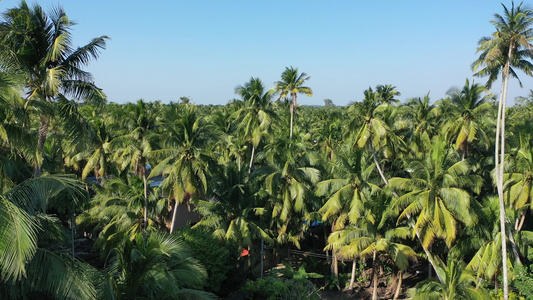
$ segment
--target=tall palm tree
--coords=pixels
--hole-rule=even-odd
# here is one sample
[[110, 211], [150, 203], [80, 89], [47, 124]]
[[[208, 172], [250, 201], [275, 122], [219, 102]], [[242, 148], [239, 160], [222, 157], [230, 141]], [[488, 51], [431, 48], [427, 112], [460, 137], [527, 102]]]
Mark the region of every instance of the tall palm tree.
[[153, 168], [152, 173], [155, 176], [162, 174], [166, 176], [162, 183], [162, 188], [169, 200], [175, 200], [171, 228], [171, 233], [176, 229], [177, 207], [182, 203], [189, 200], [194, 204], [207, 193], [207, 180], [209, 172], [209, 165], [212, 159], [209, 152], [208, 143], [215, 140], [210, 126], [201, 118], [193, 104], [186, 105], [174, 105], [166, 111], [165, 123], [161, 124], [163, 132], [160, 136], [162, 149], [153, 151], [154, 157], [162, 158], [160, 163]]
[[[406, 271], [409, 264], [409, 260], [416, 260], [417, 256], [416, 252], [409, 246], [395, 242], [395, 238], [407, 239], [410, 235], [410, 229], [399, 227], [384, 232], [376, 226], [377, 221], [372, 218], [367, 218], [356, 226], [350, 226], [340, 231], [333, 232], [328, 238], [328, 245], [326, 249], [340, 248], [339, 255], [344, 258], [353, 259], [357, 257], [364, 259], [371, 257], [372, 261], [373, 300], [377, 300], [378, 274], [377, 270], [379, 264], [389, 259], [402, 271]], [[399, 279], [401, 281], [401, 272]], [[399, 287], [401, 290], [401, 282]]]
[[431, 139], [437, 132], [438, 124], [437, 124], [440, 111], [436, 105], [430, 103], [429, 93], [422, 97], [418, 97], [409, 99], [406, 104], [400, 107], [399, 109], [403, 119], [410, 121], [412, 125], [408, 131], [406, 140], [410, 142], [410, 147], [413, 151], [414, 155], [422, 154], [430, 150], [429, 148], [431, 144]]
[[[477, 52], [481, 53], [479, 57], [471, 66], [474, 71], [481, 67], [485, 67], [474, 75], [481, 76], [489, 76], [487, 87], [491, 86], [501, 72], [502, 86], [498, 111], [496, 133], [495, 151], [496, 181], [500, 205], [500, 218], [502, 239], [506, 241], [504, 195], [503, 186], [505, 150], [505, 131], [507, 90], [509, 77], [519, 78], [514, 69], [522, 71], [530, 77], [533, 73], [533, 66], [528, 59], [532, 57], [533, 23], [533, 10], [523, 8], [521, 3], [516, 8], [513, 2], [510, 10], [503, 4], [504, 15], [494, 14], [495, 20], [490, 21], [496, 30], [490, 37], [484, 37], [478, 42], [479, 46]], [[504, 296], [505, 300], [508, 300], [508, 280], [506, 260], [503, 260]], [[502, 256], [506, 257], [506, 243], [502, 243]]]
[[369, 147], [371, 151], [378, 173], [386, 185], [388, 182], [377, 158], [376, 152], [389, 143], [400, 145], [404, 143], [402, 139], [394, 134], [394, 133], [384, 120], [380, 117], [388, 108], [392, 104], [399, 101], [393, 97], [400, 94], [393, 86], [387, 85], [378, 85], [375, 92], [370, 88], [364, 91], [365, 96], [362, 102], [356, 102], [351, 105], [348, 112], [354, 113], [349, 126], [349, 130], [353, 130], [350, 134], [354, 139], [353, 143], [360, 148]]
[[481, 125], [488, 122], [487, 117], [487, 113], [491, 108], [493, 104], [486, 101], [493, 96], [491, 95], [480, 96], [484, 91], [484, 87], [475, 83], [470, 84], [470, 81], [467, 79], [464, 86], [461, 90], [454, 88], [450, 89], [447, 93], [450, 98], [451, 110], [451, 122], [446, 127], [447, 134], [450, 139], [455, 137], [455, 148], [461, 151], [464, 159], [469, 153], [469, 146], [475, 139], [480, 140], [482, 144], [488, 145], [489, 140]]
[[298, 72], [298, 68], [291, 67], [286, 67], [286, 68], [281, 75], [281, 81], [277, 81], [275, 84], [275, 91], [280, 93], [280, 98], [285, 98], [290, 95], [291, 99], [290, 106], [290, 112], [291, 116], [290, 123], [290, 139], [292, 139], [293, 127], [294, 112], [297, 106], [297, 94], [303, 94], [309, 96], [313, 96], [313, 92], [310, 87], [304, 86], [304, 83], [312, 77], [303, 72], [300, 75]]
[[[24, 88], [28, 101], [28, 105], [34, 108], [40, 116], [37, 144], [37, 152], [41, 156], [51, 120], [56, 110], [61, 109], [56, 106], [58, 98], [71, 96], [78, 99], [97, 100], [101, 101], [105, 96], [101, 90], [93, 83], [91, 74], [81, 69], [93, 59], [97, 58], [101, 49], [105, 48], [106, 35], [96, 38], [84, 46], [74, 49], [72, 43], [72, 36], [71, 27], [76, 24], [71, 22], [61, 7], [55, 8], [47, 15], [37, 3], [32, 8], [23, 0], [19, 7], [9, 9], [3, 16], [3, 20], [0, 26], [0, 62], [2, 69], [20, 75], [25, 79]], [[42, 158], [40, 158], [35, 169], [35, 176], [40, 176], [41, 170]]]
[[[415, 233], [419, 239], [433, 269], [437, 270], [438, 264], [435, 257], [429, 252], [429, 247], [436, 238], [444, 239], [447, 246], [451, 247], [452, 243], [456, 238], [460, 222], [470, 227], [476, 223], [476, 218], [472, 211], [476, 201], [471, 201], [471, 195], [467, 188], [479, 193], [482, 184], [480, 176], [470, 174], [470, 167], [467, 161], [459, 159], [457, 152], [447, 149], [444, 137], [435, 136], [433, 140], [433, 149], [423, 160], [413, 160], [407, 163], [407, 171], [410, 175], [410, 178], [395, 177], [390, 179], [389, 183], [391, 187], [399, 191], [406, 191], [403, 195], [393, 199], [390, 208], [400, 215], [398, 220], [416, 218], [416, 222], [411, 224]], [[443, 283], [443, 278], [438, 278]]]
[[252, 148], [251, 156], [249, 166], [249, 173], [251, 173], [256, 148], [258, 147], [263, 135], [267, 133], [270, 127], [271, 119], [276, 116], [271, 108], [271, 100], [273, 97], [273, 90], [265, 91], [265, 87], [260, 79], [251, 77], [250, 81], [241, 86], [236, 87], [235, 92], [240, 95], [245, 103], [245, 105], [235, 113], [236, 117], [239, 121], [239, 128], [250, 141]]
[[253, 247], [252, 239], [259, 238], [266, 240], [271, 244], [271, 238], [262, 227], [258, 216], [264, 211], [264, 207], [258, 206], [257, 192], [256, 185], [252, 183], [248, 176], [238, 169], [234, 163], [231, 163], [221, 167], [219, 171], [213, 177], [212, 192], [208, 194], [207, 201], [198, 201], [197, 210], [204, 217], [195, 226], [208, 228], [212, 231], [214, 236], [223, 240], [236, 242], [239, 246], [249, 249]]
[[110, 147], [115, 149], [114, 158], [121, 165], [121, 169], [129, 169], [133, 170], [134, 174], [143, 179], [145, 207], [144, 214], [144, 228], [146, 229], [148, 225], [148, 175], [149, 177], [147, 166], [149, 157], [151, 156], [153, 150], [157, 148], [156, 142], [157, 138], [156, 131], [157, 127], [156, 120], [157, 112], [147, 103], [142, 100], [138, 100], [136, 104], [128, 104], [126, 107], [126, 113], [121, 120], [123, 124], [123, 131], [121, 135], [114, 138], [111, 142]]

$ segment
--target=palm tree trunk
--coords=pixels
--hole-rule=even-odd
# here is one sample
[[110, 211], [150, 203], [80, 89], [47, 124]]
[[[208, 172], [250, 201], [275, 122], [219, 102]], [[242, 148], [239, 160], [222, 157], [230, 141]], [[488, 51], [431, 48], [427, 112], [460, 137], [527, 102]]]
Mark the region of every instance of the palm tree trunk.
[[403, 278], [403, 272], [400, 270], [399, 269], [398, 276], [398, 282], [396, 290], [394, 295], [393, 300], [395, 300], [399, 297], [401, 290]]
[[263, 278], [264, 268], [264, 240], [262, 237], [261, 241], [260, 258], [260, 269], [261, 273], [260, 278]]
[[249, 166], [249, 170], [248, 173], [250, 174], [252, 169], [254, 157], [255, 151], [255, 147], [252, 143], [252, 149], [250, 162]]
[[515, 261], [519, 266], [523, 265], [520, 259], [519, 252], [515, 241], [510, 228], [507, 228], [509, 240], [511, 244], [511, 247]]
[[385, 184], [388, 184], [388, 181], [384, 175], [384, 174], [377, 160], [377, 159], [374, 147], [373, 146], [372, 141], [370, 141], [370, 146], [373, 158], [374, 161], [379, 174]]
[[143, 176], [143, 180], [144, 198], [144, 231], [146, 231], [148, 224], [148, 204], [147, 187], [147, 183], [146, 172], [144, 172]]
[[177, 213], [179, 204], [176, 198], [175, 201], [173, 215], [171, 223], [170, 233], [173, 233], [175, 231], [176, 227], [177, 217]]
[[332, 273], [334, 276], [336, 280], [336, 285], [338, 289], [339, 291], [340, 289], [340, 287], [338, 273], [338, 259], [337, 254], [335, 249], [332, 249]]
[[290, 108], [290, 116], [291, 114], [290, 123], [290, 140], [292, 140], [293, 128], [293, 120], [294, 110], [294, 106], [292, 102], [291, 101]]
[[72, 256], [74, 259], [75, 255], [75, 246], [74, 242], [75, 236], [75, 219], [74, 210], [72, 207], [70, 208], [69, 209], [70, 224], [71, 234], [71, 246]]
[[36, 178], [40, 177], [42, 173], [42, 168], [41, 170], [43, 152], [49, 126], [49, 120], [46, 116], [42, 115], [41, 116], [39, 123], [38, 135], [37, 148], [37, 164], [34, 171], [34, 178]]
[[526, 218], [527, 213], [529, 209], [530, 208], [526, 208], [526, 209], [522, 211], [520, 220], [518, 222], [518, 219], [515, 227], [515, 231], [517, 232], [521, 231], [522, 228]]
[[356, 264], [357, 260], [355, 259], [354, 258], [352, 265], [352, 270], [351, 277], [349, 285], [349, 290], [352, 290], [354, 285], [355, 280], [356, 268]]
[[437, 266], [435, 262], [431, 253], [430, 252], [424, 245], [418, 229], [415, 229], [414, 223], [410, 216], [408, 216], [409, 225], [415, 230], [415, 233], [428, 259], [428, 260], [432, 267], [435, 272], [438, 279], [441, 284], [444, 284], [443, 277], [442, 279], [437, 271]]
[[373, 277], [373, 289], [372, 300], [377, 300], [377, 296], [378, 278], [378, 273], [376, 269], [376, 260], [377, 252], [375, 251], [374, 250], [373, 255], [372, 269]]
[[[497, 128], [496, 147], [498, 146], [498, 142], [500, 142], [500, 161], [496, 160], [496, 168], [497, 172], [496, 176], [497, 180], [497, 187], [499, 199], [500, 215], [500, 227], [502, 242], [502, 262], [504, 299], [508, 300], [508, 280], [507, 259], [507, 255], [505, 215], [505, 208], [503, 190], [503, 182], [505, 151], [505, 139], [506, 103], [509, 74], [510, 63], [512, 56], [512, 51], [514, 44], [511, 39], [508, 52], [508, 56], [502, 73], [502, 88], [498, 114], [499, 118], [496, 123], [501, 126]], [[496, 149], [495, 157], [498, 157], [497, 147]], [[498, 140], [498, 135], [500, 136], [501, 140]]]

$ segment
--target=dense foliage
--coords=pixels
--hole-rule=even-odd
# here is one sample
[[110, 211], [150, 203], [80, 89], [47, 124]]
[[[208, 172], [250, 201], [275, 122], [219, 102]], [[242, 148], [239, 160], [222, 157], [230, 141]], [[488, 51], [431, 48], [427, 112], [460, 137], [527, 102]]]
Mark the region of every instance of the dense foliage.
[[[479, 82], [457, 78], [464, 86], [451, 88], [444, 99], [430, 99], [429, 94], [400, 103], [400, 92], [394, 85], [379, 85], [361, 92], [347, 107], [338, 107], [328, 98], [324, 107], [297, 106], [313, 91], [307, 86], [310, 75], [288, 66], [271, 89], [255, 76], [235, 89], [237, 97], [225, 105], [196, 106], [188, 97], [166, 104], [141, 100], [125, 104], [109, 103], [83, 67], [100, 54], [108, 37], [100, 37], [77, 49], [71, 45], [71, 23], [61, 8], [46, 13], [37, 5], [31, 7], [24, 2], [4, 13], [0, 29], [0, 297], [8, 299], [139, 299], [208, 299], [240, 290], [251, 299], [316, 299], [322, 286], [340, 286], [341, 278], [351, 277], [346, 287], [353, 290], [359, 281], [370, 281], [373, 299], [378, 297], [380, 282], [387, 282], [387, 297], [421, 299], [482, 299], [501, 294], [509, 274], [513, 297], [531, 297], [533, 227], [531, 207], [533, 202], [533, 91], [510, 108], [498, 104]], [[490, 85], [502, 71], [507, 78], [517, 76], [514, 69], [530, 74], [532, 11], [514, 5], [494, 21], [498, 33], [479, 42], [480, 59], [473, 64], [478, 76], [489, 76]], [[300, 257], [291, 264], [307, 260], [307, 269], [279, 263], [291, 258], [286, 249], [302, 249], [320, 258]], [[402, 284], [405, 273], [430, 273], [407, 291]], [[509, 24], [522, 21], [517, 34]]]

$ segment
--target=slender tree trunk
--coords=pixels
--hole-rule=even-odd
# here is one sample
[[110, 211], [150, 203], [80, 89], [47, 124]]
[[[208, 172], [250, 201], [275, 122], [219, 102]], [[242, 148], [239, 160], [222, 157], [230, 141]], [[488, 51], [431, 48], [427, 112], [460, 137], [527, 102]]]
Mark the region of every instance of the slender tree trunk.
[[263, 278], [264, 268], [264, 240], [262, 237], [261, 241], [260, 258], [260, 269], [261, 273], [260, 278]]
[[37, 164], [34, 171], [34, 178], [37, 178], [41, 176], [42, 172], [42, 158], [44, 149], [44, 145], [46, 140], [49, 126], [49, 119], [45, 115], [41, 115], [39, 123], [38, 135], [37, 148]]
[[373, 275], [373, 287], [372, 300], [377, 300], [377, 296], [378, 280], [378, 273], [376, 269], [376, 258], [377, 254], [375, 250], [373, 253], [372, 271]]
[[395, 300], [399, 297], [401, 290], [403, 279], [403, 272], [400, 270], [399, 269], [398, 276], [398, 282], [396, 290], [394, 295], [393, 300]]
[[522, 228], [526, 218], [529, 208], [526, 208], [526, 209], [522, 211], [521, 217], [519, 223], [517, 219], [517, 223], [515, 227], [515, 231], [517, 232], [521, 231]]
[[510, 228], [507, 228], [509, 240], [511, 244], [511, 247], [515, 261], [518, 265], [523, 265], [520, 259], [519, 252], [513, 235]]
[[[428, 279], [431, 279], [433, 275], [432, 276], [432, 271], [433, 267], [431, 261], [430, 263], [428, 258]], [[432, 251], [432, 247], [431, 244], [428, 250], [429, 253], [433, 252]]]
[[374, 147], [371, 140], [370, 141], [370, 145], [373, 158], [374, 161], [379, 174], [385, 184], [388, 184], [388, 181], [383, 172], [378, 162], [375, 151]]
[[170, 233], [173, 233], [175, 231], [176, 227], [177, 217], [177, 213], [179, 204], [176, 198], [175, 201], [173, 215], [171, 223]]
[[290, 108], [290, 116], [291, 114], [290, 123], [290, 140], [292, 140], [293, 128], [293, 120], [294, 110], [294, 106], [292, 102], [291, 101]]
[[336, 285], [338, 289], [339, 290], [340, 290], [340, 286], [338, 274], [338, 259], [337, 254], [335, 249], [332, 249], [332, 273], [334, 276], [337, 282]]
[[147, 183], [146, 172], [144, 172], [143, 177], [144, 198], [144, 229], [145, 233], [148, 225], [148, 204], [147, 187]]
[[350, 282], [349, 286], [349, 290], [353, 290], [355, 279], [356, 269], [356, 265], [357, 261], [358, 260], [354, 259], [352, 265], [352, 270]]
[[72, 257], [75, 258], [75, 246], [74, 242], [75, 236], [75, 230], [76, 230], [74, 210], [71, 206], [69, 209], [70, 224], [71, 234], [71, 245]]
[[415, 233], [427, 257], [429, 262], [435, 271], [436, 275], [438, 279], [441, 284], [444, 284], [443, 277], [442, 279], [437, 271], [437, 265], [433, 258], [433, 257], [429, 250], [424, 246], [423, 241], [420, 235], [419, 229], [415, 229], [415, 226], [413, 221], [409, 215], [408, 217], [409, 224], [415, 231]]
[[[506, 234], [505, 216], [505, 207], [503, 191], [503, 182], [505, 151], [505, 137], [506, 105], [507, 91], [509, 75], [510, 62], [512, 57], [513, 41], [511, 40], [509, 47], [508, 55], [502, 74], [502, 88], [500, 102], [498, 111], [497, 130], [495, 154], [496, 160], [496, 169], [497, 187], [499, 199], [500, 215], [500, 227], [502, 243], [502, 263], [504, 299], [508, 300], [508, 278]], [[497, 160], [498, 152], [498, 146], [500, 146], [500, 161]]]
[[253, 163], [255, 152], [255, 147], [252, 143], [252, 149], [250, 162], [249, 167], [248, 173], [250, 174], [252, 170]]
[[498, 278], [497, 274], [498, 276], [497, 272], [495, 272], [494, 279], [494, 289], [496, 296], [498, 293], [499, 288], [498, 283]]

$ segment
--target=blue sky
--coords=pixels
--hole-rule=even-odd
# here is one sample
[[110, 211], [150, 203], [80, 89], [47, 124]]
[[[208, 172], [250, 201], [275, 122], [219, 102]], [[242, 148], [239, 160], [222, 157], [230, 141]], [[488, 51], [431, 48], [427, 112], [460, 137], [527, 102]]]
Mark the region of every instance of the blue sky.
[[[338, 1], [293, 0], [250, 1], [218, 0], [114, 1], [45, 0], [36, 2], [46, 9], [60, 4], [77, 25], [73, 27], [74, 45], [81, 46], [94, 37], [106, 34], [111, 38], [101, 56], [87, 68], [93, 75], [97, 84], [104, 89], [110, 101], [121, 103], [145, 100], [177, 101], [181, 96], [190, 96], [197, 104], [224, 104], [235, 97], [234, 88], [247, 82], [252, 76], [261, 78], [269, 89], [287, 66], [295, 66], [312, 77], [308, 83], [314, 92], [313, 97], [300, 96], [298, 100], [300, 104], [322, 105], [325, 98], [330, 98], [338, 105], [345, 105], [351, 101], [360, 101], [365, 89], [381, 84], [394, 84], [402, 94], [400, 100], [423, 96], [429, 92], [433, 101], [443, 98], [447, 90], [454, 86], [461, 87], [467, 78], [472, 79], [471, 63], [476, 57], [477, 40], [495, 31], [489, 21], [495, 13], [502, 13], [500, 1], [483, 0], [411, 1]], [[514, 82], [509, 87], [509, 99], [527, 95], [533, 87], [533, 80], [522, 75], [523, 89]], [[0, 2], [1, 11], [17, 5], [19, 1], [5, 0]], [[492, 91], [499, 94], [499, 80]], [[476, 82], [485, 83], [485, 78], [475, 78]]]

